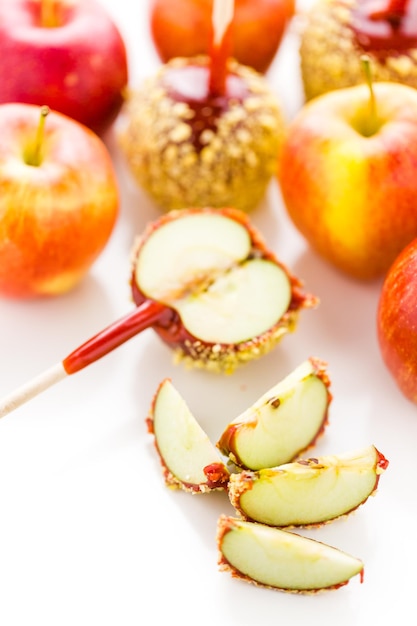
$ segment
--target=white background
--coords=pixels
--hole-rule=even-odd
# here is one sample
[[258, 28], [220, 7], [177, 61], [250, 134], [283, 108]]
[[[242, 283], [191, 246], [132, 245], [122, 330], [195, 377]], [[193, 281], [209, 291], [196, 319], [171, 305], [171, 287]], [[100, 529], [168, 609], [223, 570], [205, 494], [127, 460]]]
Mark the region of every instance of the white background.
[[[271, 248], [322, 302], [316, 311], [303, 311], [297, 331], [287, 337], [273, 353], [226, 378], [173, 365], [170, 352], [150, 329], [89, 368], [61, 382], [0, 422], [0, 625], [5, 626], [114, 626], [179, 623], [185, 625], [246, 625], [305, 624], [311, 626], [385, 624], [402, 614], [415, 615], [416, 501], [415, 443], [417, 439], [417, 408], [401, 396], [381, 361], [376, 338], [376, 309], [381, 283], [361, 284], [343, 276], [315, 255], [288, 221], [276, 183], [272, 183], [264, 202], [252, 213], [252, 221], [265, 235]], [[156, 386], [169, 375], [210, 437], [216, 441], [226, 424], [311, 354], [328, 362], [333, 397], [328, 428], [315, 453], [340, 453], [374, 443], [391, 463], [382, 477], [378, 493], [349, 518], [303, 533], [350, 552], [365, 562], [365, 580], [361, 585], [358, 577], [339, 590], [306, 597], [257, 588], [218, 571], [215, 535], [218, 515], [233, 512], [225, 494], [194, 496], [166, 489], [145, 420]], [[81, 285], [66, 296], [42, 301], [0, 302], [0, 394], [5, 394], [60, 360], [91, 335], [130, 310], [129, 255], [135, 235], [160, 214], [130, 179], [111, 132], [106, 140], [114, 158], [122, 194], [121, 214], [110, 243]], [[132, 85], [138, 84], [160, 64], [148, 36], [146, 1], [103, 0], [120, 28], [128, 46]], [[303, 103], [298, 70], [297, 29], [295, 20], [267, 77], [289, 121]]]

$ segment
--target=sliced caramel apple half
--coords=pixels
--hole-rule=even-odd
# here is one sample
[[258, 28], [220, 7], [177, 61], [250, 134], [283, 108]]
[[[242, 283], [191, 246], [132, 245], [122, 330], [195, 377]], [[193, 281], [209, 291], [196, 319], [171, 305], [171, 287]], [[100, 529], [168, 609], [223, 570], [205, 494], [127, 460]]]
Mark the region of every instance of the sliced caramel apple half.
[[328, 419], [328, 408], [331, 401], [330, 384], [325, 363], [315, 358], [310, 358], [302, 363], [285, 378], [260, 397], [255, 403], [236, 418], [226, 428], [217, 443], [219, 450], [238, 466], [254, 470], [278, 465], [292, 460], [313, 445], [326, 426]]
[[380, 475], [388, 467], [388, 460], [372, 445], [358, 451], [339, 455], [303, 459], [274, 468], [251, 471], [247, 470], [231, 475], [228, 490], [230, 501], [240, 515], [247, 520], [255, 521], [274, 526], [310, 526], [328, 522], [351, 512], [357, 508], [376, 492]]
[[300, 310], [317, 306], [318, 298], [302, 291], [301, 284], [267, 248], [260, 234], [250, 223], [246, 214], [235, 209], [192, 208], [172, 212], [149, 224], [142, 235], [133, 243], [130, 276], [132, 298], [137, 306], [123, 317], [106, 327], [74, 350], [65, 358], [0, 401], [0, 417], [4, 416], [22, 404], [64, 378], [77, 372], [101, 358], [128, 340], [150, 327], [173, 349], [176, 361], [222, 373], [230, 373], [239, 365], [260, 357], [273, 349], [283, 336], [295, 329]]
[[291, 592], [310, 593], [338, 588], [348, 583], [351, 578], [358, 574], [363, 575], [363, 565], [362, 561], [338, 549], [312, 539], [300, 536], [294, 533], [265, 525], [237, 519], [223, 515], [219, 518], [217, 530], [218, 560], [220, 570], [229, 572], [233, 577], [262, 586]]
[[154, 396], [150, 412], [147, 418], [148, 429], [154, 436], [155, 445], [161, 461], [165, 481], [168, 486], [194, 493], [205, 493], [213, 490], [226, 488], [229, 477], [229, 473], [221, 458], [217, 449], [211, 442], [206, 434], [195, 418], [181, 395], [168, 378], [161, 382]]
[[188, 365], [229, 373], [238, 365], [261, 356], [273, 348], [284, 335], [294, 329], [300, 309], [315, 306], [318, 302], [316, 297], [300, 293], [300, 284], [266, 247], [260, 235], [250, 223], [245, 214], [234, 209], [206, 209], [175, 210], [159, 219], [157, 226], [151, 225], [137, 241], [134, 253], [131, 284], [133, 297], [138, 307], [146, 300], [158, 301], [169, 307], [170, 315], [162, 316], [153, 328], [169, 346], [175, 350], [177, 359]]

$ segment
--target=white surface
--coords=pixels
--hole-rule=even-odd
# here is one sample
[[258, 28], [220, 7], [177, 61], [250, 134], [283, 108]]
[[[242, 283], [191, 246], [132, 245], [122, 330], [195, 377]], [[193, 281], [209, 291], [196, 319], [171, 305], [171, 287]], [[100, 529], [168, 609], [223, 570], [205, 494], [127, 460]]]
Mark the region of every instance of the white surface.
[[[175, 623], [204, 626], [306, 624], [310, 626], [387, 624], [401, 615], [414, 615], [417, 538], [413, 524], [417, 513], [415, 493], [417, 424], [416, 408], [401, 396], [382, 363], [376, 341], [375, 314], [380, 284], [362, 285], [340, 275], [311, 252], [286, 217], [277, 187], [273, 183], [265, 201], [252, 215], [253, 222], [264, 232], [271, 247], [322, 301], [318, 310], [303, 312], [297, 332], [287, 337], [271, 355], [225, 378], [201, 372], [188, 372], [172, 364], [170, 351], [148, 330], [91, 367], [65, 380], [0, 421], [0, 623], [4, 626], [96, 626], [130, 626]], [[225, 494], [195, 497], [166, 489], [145, 419], [155, 389], [163, 377], [170, 376], [209, 436], [216, 440], [224, 425], [311, 354], [328, 361], [334, 399], [330, 411], [330, 425], [316, 452], [339, 453], [374, 444], [389, 458], [390, 466], [381, 479], [379, 492], [350, 518], [304, 533], [361, 557], [366, 565], [363, 585], [357, 577], [341, 590], [307, 597], [256, 588], [218, 571], [215, 541], [216, 522], [220, 513], [234, 513]], [[131, 182], [111, 136], [107, 139], [116, 163], [122, 190], [122, 212], [112, 240], [80, 288], [57, 300], [0, 303], [0, 394], [5, 394], [63, 358], [80, 343], [131, 308], [128, 280], [130, 250], [135, 235], [160, 214]], [[159, 65], [147, 34], [147, 1], [105, 0], [127, 40], [133, 84]], [[301, 104], [295, 27], [291, 29], [268, 76], [290, 119]]]

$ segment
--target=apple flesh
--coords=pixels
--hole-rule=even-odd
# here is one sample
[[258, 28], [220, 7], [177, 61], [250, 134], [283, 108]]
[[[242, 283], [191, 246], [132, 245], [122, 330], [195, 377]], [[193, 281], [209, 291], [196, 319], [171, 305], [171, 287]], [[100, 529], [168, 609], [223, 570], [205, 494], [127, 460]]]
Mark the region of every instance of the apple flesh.
[[213, 490], [225, 489], [229, 478], [229, 473], [217, 450], [191, 412], [185, 401], [169, 379], [164, 379], [159, 386], [155, 394], [147, 421], [149, 432], [154, 435], [154, 441], [163, 469], [164, 478], [167, 486], [181, 489], [193, 493], [206, 493]]
[[84, 276], [108, 242], [118, 215], [119, 197], [117, 180], [109, 153], [101, 139], [92, 131], [75, 121], [56, 112], [48, 112], [38, 153], [34, 159], [36, 139], [40, 124], [41, 108], [27, 104], [12, 103], [0, 105], [0, 232], [0, 295], [13, 298], [57, 295], [72, 289]]
[[241, 516], [250, 521], [255, 521], [274, 526], [314, 526], [333, 520], [350, 513], [366, 502], [369, 496], [376, 492], [380, 476], [388, 466], [388, 461], [373, 445], [360, 450], [339, 455], [330, 455], [314, 458], [302, 459], [273, 468], [262, 469], [254, 472], [247, 470], [231, 476], [228, 489], [230, 501]]
[[67, 0], [0, 0], [0, 74], [2, 87], [0, 91], [0, 103], [17, 102], [48, 106], [53, 110], [60, 112], [78, 121], [101, 134], [111, 125], [117, 116], [123, 103], [123, 94], [128, 81], [128, 69], [125, 43], [116, 25], [101, 4], [93, 0], [80, 0], [74, 3]]
[[359, 574], [363, 577], [363, 565], [362, 561], [340, 550], [320, 542], [283, 530], [222, 515], [219, 519], [217, 529], [218, 561], [221, 571], [229, 572], [235, 578], [264, 587], [290, 592], [309, 593], [338, 588], [348, 583], [351, 578]]
[[286, 334], [294, 329], [301, 309], [315, 306], [318, 302], [316, 298], [301, 291], [300, 284], [267, 248], [259, 232], [254, 229], [243, 212], [227, 208], [222, 210], [206, 208], [174, 211], [165, 215], [155, 223], [151, 223], [135, 244], [133, 255], [131, 285], [133, 298], [138, 306], [151, 299], [167, 306], [166, 314], [152, 327], [175, 352], [177, 360], [189, 365], [229, 373], [238, 365], [259, 357], [271, 350]]
[[[295, 2], [291, 0], [235, 0], [235, 10], [233, 24], [233, 39], [232, 56], [243, 65], [250, 66], [262, 74], [267, 71], [275, 57], [288, 26], [295, 12]], [[209, 53], [211, 29], [212, 0], [178, 0], [174, 3], [170, 0], [153, 0], [150, 5], [149, 14], [151, 36], [160, 59], [165, 63], [175, 57], [190, 57]]]
[[279, 176], [283, 199], [293, 223], [315, 251], [331, 264], [344, 273], [359, 280], [372, 280], [384, 275], [398, 254], [417, 234], [417, 168], [414, 157], [417, 140], [417, 90], [397, 83], [375, 83], [373, 87], [375, 106], [373, 113], [369, 87], [364, 85], [339, 90], [317, 97], [304, 106], [289, 126], [283, 148]]
[[415, 239], [398, 255], [385, 277], [379, 298], [377, 313], [377, 335], [381, 354], [383, 361], [402, 394], [410, 401], [417, 404], [417, 310], [416, 306], [417, 298], [417, 239]]
[[264, 394], [250, 407], [228, 424], [217, 443], [218, 449], [237, 466], [254, 470], [267, 467], [273, 467], [292, 460], [313, 445], [324, 431], [328, 421], [328, 410], [331, 400], [330, 383], [326, 370], [326, 364], [320, 360], [310, 358], [301, 364], [291, 373]]

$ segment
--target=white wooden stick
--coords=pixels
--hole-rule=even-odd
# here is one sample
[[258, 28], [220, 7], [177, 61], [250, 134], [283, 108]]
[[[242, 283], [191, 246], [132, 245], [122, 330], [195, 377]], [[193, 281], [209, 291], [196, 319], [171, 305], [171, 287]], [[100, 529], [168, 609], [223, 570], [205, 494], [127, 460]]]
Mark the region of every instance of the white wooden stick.
[[64, 378], [68, 375], [64, 368], [62, 363], [58, 363], [11, 393], [0, 401], [0, 418], [5, 416], [13, 411], [20, 406], [36, 396]]
[[212, 20], [214, 35], [213, 41], [215, 45], [219, 45], [230, 23], [232, 22], [234, 14], [234, 0], [214, 0], [212, 14]]

